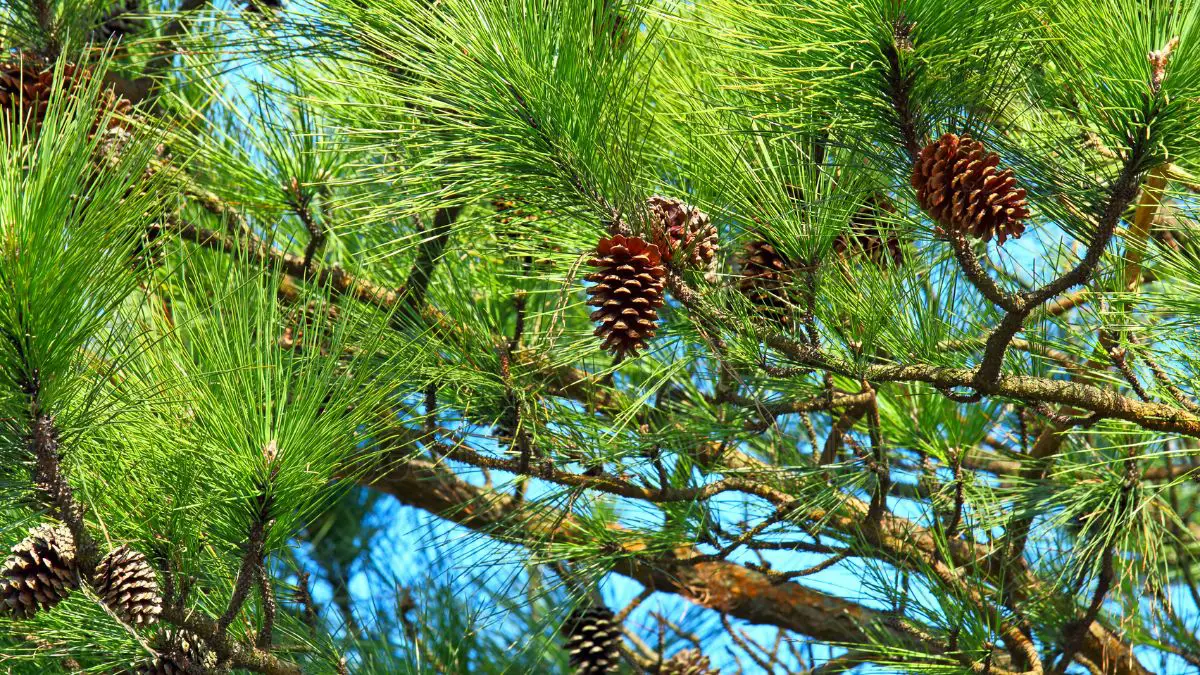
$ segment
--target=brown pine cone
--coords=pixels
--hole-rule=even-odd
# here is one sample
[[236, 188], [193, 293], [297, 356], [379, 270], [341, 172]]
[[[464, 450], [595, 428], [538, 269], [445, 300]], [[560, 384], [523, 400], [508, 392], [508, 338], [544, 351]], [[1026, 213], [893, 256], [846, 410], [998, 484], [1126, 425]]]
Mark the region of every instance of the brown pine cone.
[[982, 144], [965, 136], [961, 138], [953, 134], [945, 134], [939, 140], [928, 145], [922, 150], [913, 170], [911, 182], [917, 193], [917, 199], [922, 208], [945, 230], [964, 233], [989, 242], [994, 236], [1000, 245], [1008, 238], [1018, 238], [1025, 230], [1024, 220], [1030, 215], [1026, 200], [1026, 190], [1018, 188], [1012, 169], [998, 169], [1000, 158], [996, 153], [987, 153]]
[[658, 317], [657, 310], [663, 303], [663, 291], [665, 272], [659, 248], [637, 237], [616, 236], [599, 240], [596, 256], [588, 263], [598, 270], [585, 278], [594, 285], [587, 288], [588, 304], [597, 308], [589, 317], [598, 324], [594, 334], [605, 339], [601, 348], [619, 357], [628, 353], [636, 356], [656, 334]]
[[0, 570], [0, 612], [8, 613], [17, 618], [27, 618], [44, 609], [51, 609], [78, 587], [78, 571], [76, 566], [74, 541], [68, 529], [60, 525], [43, 524], [33, 529], [25, 539], [12, 548], [11, 554]]
[[576, 609], [568, 618], [563, 627], [563, 633], [566, 638], [565, 647], [569, 655], [569, 663], [575, 670], [576, 675], [598, 675], [614, 672], [619, 665], [620, 653], [620, 626], [616, 624], [613, 612], [602, 605]]
[[776, 250], [772, 244], [762, 240], [753, 240], [746, 244], [740, 260], [741, 274], [738, 287], [748, 300], [761, 309], [765, 317], [770, 320], [785, 324], [790, 321], [792, 303], [787, 296], [787, 287], [792, 275], [792, 269], [788, 260]]
[[[0, 118], [7, 117], [20, 120], [29, 130], [39, 130], [46, 117], [54, 88], [54, 67], [43, 59], [29, 55], [18, 55], [0, 63]], [[106, 129], [126, 126], [119, 116], [131, 110], [130, 102], [117, 96], [106, 87], [101, 92], [97, 105], [98, 109], [95, 132], [99, 130], [99, 121], [105, 110], [111, 110], [116, 114], [108, 119]], [[62, 70], [64, 99], [72, 97], [72, 92], [86, 87], [93, 71], [89, 68], [66, 64]]]
[[126, 546], [120, 546], [105, 556], [97, 566], [93, 579], [93, 585], [105, 604], [124, 620], [135, 625], [148, 625], [156, 622], [162, 609], [162, 599], [155, 572], [143, 554]]
[[895, 213], [896, 209], [887, 197], [873, 194], [851, 218], [848, 232], [839, 235], [833, 242], [834, 251], [841, 256], [851, 251], [862, 254], [868, 259], [880, 267], [886, 267], [890, 262], [899, 267], [905, 260], [899, 239], [888, 232], [880, 222], [881, 213]]
[[710, 659], [697, 649], [688, 649], [679, 652], [662, 664], [657, 675], [720, 675], [719, 670], [711, 666]]
[[718, 231], [707, 214], [680, 200], [656, 195], [647, 200], [646, 206], [651, 235], [666, 261], [703, 269], [715, 263], [719, 245]]

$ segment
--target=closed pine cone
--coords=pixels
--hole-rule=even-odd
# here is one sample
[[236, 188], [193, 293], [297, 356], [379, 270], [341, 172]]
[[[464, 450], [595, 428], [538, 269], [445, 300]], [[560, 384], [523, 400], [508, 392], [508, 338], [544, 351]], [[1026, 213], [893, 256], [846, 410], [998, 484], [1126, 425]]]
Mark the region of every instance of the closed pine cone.
[[702, 269], [714, 264], [719, 248], [719, 234], [706, 213], [677, 199], [655, 195], [646, 200], [647, 214], [653, 238], [665, 260]]
[[149, 662], [138, 667], [134, 672], [138, 675], [188, 675], [196, 673], [207, 673], [215, 671], [217, 663], [216, 656], [197, 635], [185, 629], [164, 631], [159, 637], [156, 647], [159, 655]]
[[597, 308], [589, 317], [598, 324], [594, 334], [604, 340], [601, 348], [619, 357], [629, 353], [635, 356], [656, 333], [658, 317], [657, 310], [663, 303], [663, 291], [665, 272], [659, 248], [637, 237], [617, 235], [599, 241], [596, 256], [588, 263], [597, 270], [585, 278], [594, 285], [587, 288], [588, 304]]
[[720, 675], [719, 670], [712, 667], [709, 658], [697, 649], [687, 649], [679, 652], [663, 663], [659, 670], [659, 675]]
[[96, 567], [93, 585], [105, 604], [124, 620], [135, 625], [148, 625], [156, 622], [161, 612], [162, 599], [155, 572], [143, 554], [126, 546], [120, 546], [105, 556]]
[[1025, 231], [1024, 219], [1030, 215], [1026, 200], [1026, 190], [1018, 188], [1012, 169], [998, 169], [999, 155], [987, 152], [981, 142], [951, 134], [946, 134], [922, 150], [913, 170], [911, 182], [916, 191], [919, 204], [945, 231], [960, 232], [987, 241], [995, 237], [998, 244], [1003, 244], [1008, 237], [1017, 238]]
[[887, 198], [881, 195], [872, 195], [856, 213], [851, 217], [849, 231], [838, 236], [834, 241], [834, 251], [840, 255], [851, 251], [863, 254], [872, 262], [885, 268], [890, 262], [897, 266], [903, 264], [904, 258], [903, 252], [899, 239], [888, 232], [881, 222], [881, 213], [895, 213], [896, 209]]
[[33, 529], [25, 539], [12, 548], [11, 554], [0, 570], [0, 612], [8, 613], [17, 618], [27, 618], [44, 609], [51, 609], [78, 587], [78, 574], [75, 557], [75, 546], [70, 532], [64, 526], [44, 524]]
[[620, 627], [615, 624], [613, 612], [604, 606], [593, 606], [575, 610], [568, 618], [563, 628], [570, 664], [575, 670], [576, 675], [597, 675], [614, 672], [619, 664]]
[[768, 319], [783, 323], [789, 322], [791, 304], [787, 297], [787, 285], [791, 277], [791, 267], [788, 260], [776, 250], [772, 244], [762, 240], [753, 240], [746, 244], [740, 260], [741, 274], [739, 288], [749, 301], [760, 308]]

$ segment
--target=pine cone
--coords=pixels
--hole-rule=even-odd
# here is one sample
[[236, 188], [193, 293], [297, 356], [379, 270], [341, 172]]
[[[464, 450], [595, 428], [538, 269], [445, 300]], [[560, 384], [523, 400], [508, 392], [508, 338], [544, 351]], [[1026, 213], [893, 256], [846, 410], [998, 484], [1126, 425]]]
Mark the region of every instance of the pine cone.
[[719, 670], [712, 667], [709, 658], [697, 649], [687, 649], [679, 652], [663, 663], [659, 670], [659, 675], [720, 675]]
[[755, 240], [746, 244], [740, 261], [741, 273], [739, 288], [752, 303], [760, 308], [768, 319], [784, 324], [789, 323], [792, 303], [788, 299], [786, 286], [791, 276], [791, 266], [788, 260], [769, 243], [761, 240]]
[[618, 235], [600, 240], [595, 258], [588, 264], [599, 269], [585, 278], [594, 284], [587, 288], [588, 304], [598, 308], [589, 317], [598, 324], [594, 334], [604, 339], [602, 348], [620, 357], [630, 352], [635, 356], [656, 333], [658, 317], [657, 310], [663, 303], [663, 289], [665, 272], [658, 247], [639, 238]]
[[570, 665], [575, 669], [576, 675], [596, 675], [613, 672], [618, 668], [619, 660], [620, 628], [614, 622], [614, 613], [603, 605], [576, 609], [568, 618], [563, 628]]
[[945, 230], [965, 233], [988, 242], [995, 236], [999, 245], [1009, 237], [1018, 238], [1025, 229], [1023, 220], [1031, 214], [1026, 205], [1026, 190], [1017, 187], [1012, 169], [998, 170], [999, 155], [985, 151], [983, 144], [965, 136], [961, 138], [953, 134], [946, 134], [923, 149], [914, 167], [911, 182], [916, 191], [919, 204]]
[[860, 209], [851, 217], [849, 232], [841, 234], [835, 239], [833, 245], [835, 252], [841, 255], [852, 249], [856, 252], [861, 253], [878, 266], [887, 267], [889, 259], [896, 266], [903, 264], [904, 258], [899, 238], [889, 234], [880, 222], [880, 212], [895, 213], [896, 209], [887, 198], [881, 195], [872, 195]]
[[134, 625], [148, 625], [156, 622], [161, 611], [162, 600], [155, 572], [143, 554], [126, 546], [120, 546], [105, 556], [97, 566], [92, 584], [107, 606], [123, 619]]
[[12, 548], [12, 553], [0, 570], [0, 611], [9, 613], [17, 618], [29, 618], [40, 610], [52, 608], [79, 586], [75, 557], [75, 546], [70, 532], [64, 526], [44, 524], [34, 528], [24, 540]]
[[[7, 117], [22, 120], [28, 129], [35, 131], [40, 128], [46, 117], [54, 86], [54, 67], [36, 56], [19, 55], [14, 58], [0, 62], [0, 118]], [[64, 98], [70, 98], [72, 91], [86, 87], [92, 73], [91, 69], [65, 64], [62, 71]], [[131, 109], [130, 101], [115, 95], [108, 87], [101, 92], [97, 105], [98, 110], [95, 131], [99, 130], [99, 120], [107, 109], [122, 115]], [[118, 115], [109, 118], [106, 128], [124, 127], [124, 123]]]
[[209, 673], [215, 670], [217, 663], [216, 656], [197, 635], [185, 629], [164, 631], [159, 637], [157, 648], [158, 656], [150, 662], [140, 666], [134, 671], [138, 675], [182, 675], [194, 673]]
[[40, 126], [40, 121], [44, 119], [52, 88], [53, 76], [51, 71], [39, 66], [39, 61], [29, 57], [19, 57], [15, 60], [11, 60], [0, 63], [0, 110], [8, 116], [27, 121]]
[[719, 234], [707, 214], [677, 199], [655, 195], [646, 200], [647, 214], [652, 236], [664, 259], [698, 268], [706, 268], [714, 263], [719, 249]]

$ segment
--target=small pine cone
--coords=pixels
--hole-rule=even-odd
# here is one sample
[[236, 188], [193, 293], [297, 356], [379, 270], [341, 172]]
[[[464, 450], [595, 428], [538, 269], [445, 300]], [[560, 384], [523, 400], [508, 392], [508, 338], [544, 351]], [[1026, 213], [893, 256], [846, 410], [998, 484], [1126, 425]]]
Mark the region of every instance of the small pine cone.
[[665, 260], [705, 269], [715, 263], [719, 245], [718, 231], [707, 214], [677, 199], [655, 195], [646, 200], [647, 214], [653, 238]]
[[881, 213], [895, 213], [896, 209], [887, 198], [881, 195], [872, 195], [850, 219], [849, 232], [838, 235], [833, 244], [835, 252], [841, 255], [851, 251], [861, 253], [878, 266], [885, 267], [889, 264], [889, 260], [896, 266], [902, 265], [905, 259], [899, 239], [887, 232], [885, 227], [880, 224]]
[[657, 310], [663, 303], [663, 291], [665, 272], [659, 248], [639, 238], [617, 235], [599, 241], [596, 256], [588, 263], [599, 270], [585, 277], [593, 285], [587, 288], [588, 304], [597, 308], [589, 317], [598, 324], [594, 334], [605, 339], [601, 347], [619, 357], [631, 352], [635, 356], [656, 333], [658, 317]]
[[711, 666], [710, 659], [697, 649], [687, 649], [679, 652], [663, 663], [659, 670], [659, 675], [720, 675], [719, 670]]
[[29, 618], [40, 610], [52, 608], [78, 587], [78, 572], [76, 566], [74, 542], [69, 531], [64, 526], [44, 524], [34, 528], [25, 539], [12, 548], [11, 555], [0, 569], [0, 612], [6, 612], [17, 618]]
[[739, 288], [752, 303], [760, 308], [768, 319], [782, 323], [788, 323], [792, 304], [787, 297], [786, 287], [792, 273], [790, 262], [767, 241], [756, 240], [747, 243], [740, 261], [741, 273]]
[[1026, 190], [1018, 188], [1012, 169], [998, 169], [999, 155], [987, 152], [982, 144], [965, 136], [961, 138], [953, 134], [946, 134], [922, 150], [913, 170], [911, 182], [916, 191], [919, 204], [945, 230], [965, 233], [986, 241], [996, 238], [998, 244], [1003, 244], [1007, 238], [1017, 238], [1025, 231], [1024, 219], [1030, 215], [1026, 200]]
[[575, 670], [576, 675], [597, 675], [614, 672], [619, 665], [620, 651], [620, 627], [615, 624], [613, 612], [604, 606], [594, 606], [575, 610], [568, 618], [563, 628], [570, 664]]
[[217, 664], [216, 654], [195, 634], [185, 629], [164, 631], [157, 642], [158, 656], [151, 661], [140, 666], [134, 672], [138, 675], [185, 675], [195, 673], [207, 673], [215, 671]]
[[134, 625], [148, 625], [156, 622], [161, 612], [162, 599], [155, 572], [143, 554], [126, 546], [120, 546], [105, 556], [97, 566], [93, 580], [93, 586], [107, 606], [123, 619]]

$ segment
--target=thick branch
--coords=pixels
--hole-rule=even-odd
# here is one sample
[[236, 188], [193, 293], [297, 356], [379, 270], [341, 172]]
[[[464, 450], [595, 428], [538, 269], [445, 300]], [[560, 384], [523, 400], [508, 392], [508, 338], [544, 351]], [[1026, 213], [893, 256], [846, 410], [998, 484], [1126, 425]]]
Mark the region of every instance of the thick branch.
[[[669, 558], [645, 561], [631, 555], [623, 559], [616, 571], [656, 590], [680, 594], [701, 605], [755, 623], [776, 625], [823, 641], [870, 643], [874, 632], [881, 632], [897, 642], [925, 651], [933, 651], [929, 644], [915, 644], [911, 636], [888, 625], [889, 615], [791, 582], [776, 584], [766, 575], [734, 563], [718, 561], [687, 564]], [[584, 542], [592, 536], [568, 514], [540, 509], [523, 511], [520, 502], [507, 495], [493, 493], [458, 479], [447, 469], [422, 459], [394, 464], [368, 480], [370, 486], [395, 496], [399, 501], [508, 542], [525, 544], [534, 539], [547, 543]], [[696, 552], [677, 551], [678, 558], [696, 557]], [[637, 550], [638, 543], [625, 543], [626, 550]]]

